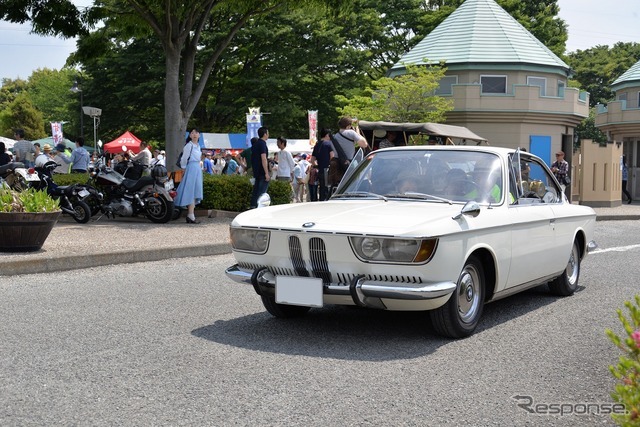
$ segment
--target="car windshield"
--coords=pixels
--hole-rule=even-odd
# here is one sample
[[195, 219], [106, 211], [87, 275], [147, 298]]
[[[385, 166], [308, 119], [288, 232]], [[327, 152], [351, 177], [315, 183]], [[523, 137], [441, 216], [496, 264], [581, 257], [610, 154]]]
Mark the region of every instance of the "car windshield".
[[357, 170], [334, 195], [333, 198], [367, 197], [376, 198], [383, 196], [385, 200], [420, 200], [442, 202], [466, 202], [471, 200], [483, 203], [500, 203], [503, 197], [503, 174], [499, 158], [494, 154], [477, 150], [458, 150], [432, 149], [426, 148], [422, 150], [400, 148], [387, 151], [375, 151], [362, 161]]

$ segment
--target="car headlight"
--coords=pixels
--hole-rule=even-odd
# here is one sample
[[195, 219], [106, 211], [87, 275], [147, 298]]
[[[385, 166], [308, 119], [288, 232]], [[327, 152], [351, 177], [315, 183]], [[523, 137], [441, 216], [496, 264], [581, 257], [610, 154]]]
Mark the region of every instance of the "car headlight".
[[241, 251], [260, 253], [265, 253], [268, 247], [269, 239], [270, 235], [269, 231], [252, 229], [234, 228], [230, 228], [230, 234], [231, 242], [233, 249]]
[[435, 252], [437, 244], [437, 239], [400, 239], [373, 237], [360, 237], [353, 236], [349, 238], [351, 245], [358, 258], [364, 261], [371, 262], [423, 263], [429, 262]]

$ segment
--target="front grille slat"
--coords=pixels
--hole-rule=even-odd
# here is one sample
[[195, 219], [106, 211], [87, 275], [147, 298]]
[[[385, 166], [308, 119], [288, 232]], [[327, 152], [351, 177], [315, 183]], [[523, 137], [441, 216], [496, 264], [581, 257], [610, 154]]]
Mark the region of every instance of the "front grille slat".
[[324, 284], [328, 284], [332, 282], [331, 272], [329, 270], [326, 254], [326, 248], [323, 240], [319, 238], [315, 237], [310, 239], [309, 244], [310, 260], [313, 273], [314, 276], [322, 279]]
[[297, 275], [301, 277], [309, 277], [309, 272], [308, 272], [304, 262], [300, 240], [297, 236], [289, 236], [289, 249], [291, 262], [294, 269]]

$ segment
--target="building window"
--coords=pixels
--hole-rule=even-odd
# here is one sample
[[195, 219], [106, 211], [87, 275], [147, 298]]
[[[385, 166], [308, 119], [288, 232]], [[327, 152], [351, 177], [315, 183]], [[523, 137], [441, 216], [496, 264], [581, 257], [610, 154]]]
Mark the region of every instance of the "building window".
[[527, 85], [532, 86], [536, 86], [540, 88], [540, 96], [546, 96], [546, 78], [541, 77], [529, 76], [527, 78]]
[[638, 96], [637, 107], [640, 108], [640, 92], [638, 92], [637, 95]]
[[436, 89], [435, 94], [438, 95], [452, 95], [452, 85], [457, 84], [458, 82], [458, 76], [444, 76], [440, 81], [439, 87]]
[[558, 97], [564, 98], [565, 93], [566, 83], [563, 81], [558, 80]]
[[618, 95], [618, 100], [621, 101], [627, 101], [627, 93], [622, 93]]
[[480, 82], [482, 86], [482, 94], [506, 94], [507, 82], [507, 76], [493, 75], [485, 75], [480, 77]]

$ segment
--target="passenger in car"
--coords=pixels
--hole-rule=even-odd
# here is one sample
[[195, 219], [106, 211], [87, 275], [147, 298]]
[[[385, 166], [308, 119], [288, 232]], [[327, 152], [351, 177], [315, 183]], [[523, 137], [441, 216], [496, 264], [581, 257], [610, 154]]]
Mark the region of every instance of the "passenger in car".
[[447, 183], [445, 189], [444, 194], [448, 196], [464, 196], [469, 190], [470, 181], [468, 181], [467, 174], [461, 169], [455, 168], [447, 171]]
[[396, 192], [401, 194], [413, 192], [418, 192], [419, 187], [416, 178], [416, 174], [408, 171], [402, 171], [398, 177], [394, 182], [396, 188]]

